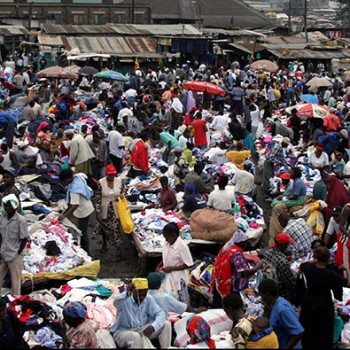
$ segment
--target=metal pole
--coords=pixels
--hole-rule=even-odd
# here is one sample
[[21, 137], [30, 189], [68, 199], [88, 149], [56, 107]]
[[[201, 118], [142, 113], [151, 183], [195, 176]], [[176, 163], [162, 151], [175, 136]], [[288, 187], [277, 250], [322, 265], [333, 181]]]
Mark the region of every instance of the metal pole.
[[288, 34], [290, 37], [291, 33], [291, 0], [289, 0], [289, 4], [288, 17]]
[[308, 41], [307, 25], [307, 0], [304, 0], [304, 25], [305, 37], [307, 43]]
[[29, 12], [28, 27], [28, 31], [31, 31], [31, 23], [33, 8], [33, 2], [30, 2], [29, 5]]
[[135, 0], [132, 0], [131, 11], [131, 23], [134, 24], [134, 16], [135, 4]]

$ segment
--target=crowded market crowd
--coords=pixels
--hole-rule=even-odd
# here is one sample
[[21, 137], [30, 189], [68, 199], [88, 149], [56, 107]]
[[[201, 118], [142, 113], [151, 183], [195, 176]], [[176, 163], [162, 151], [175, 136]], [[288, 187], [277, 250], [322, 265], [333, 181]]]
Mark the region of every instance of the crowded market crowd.
[[[40, 78], [23, 67], [23, 59], [13, 67], [3, 64], [0, 80], [2, 101], [0, 116], [1, 147], [0, 286], [9, 287], [0, 299], [0, 348], [239, 348], [317, 348], [326, 349], [350, 343], [349, 219], [350, 215], [350, 87], [342, 71], [330, 74], [322, 62], [290, 62], [282, 67], [271, 61], [254, 69], [254, 64], [243, 66], [237, 62], [216, 68], [188, 61], [182, 65], [140, 69], [139, 63], [126, 77], [115, 75], [101, 79], [91, 74], [77, 75], [75, 79]], [[122, 236], [132, 234], [144, 249], [160, 249], [161, 261], [155, 270], [126, 281], [112, 275], [110, 279], [98, 279], [98, 269], [94, 278], [78, 272], [97, 267], [90, 246], [91, 240], [101, 236], [101, 251], [113, 249], [117, 264], [123, 259]], [[79, 271], [51, 290], [34, 288], [30, 294], [20, 294], [23, 277], [29, 275], [34, 285], [37, 276], [52, 278], [67, 271]], [[215, 255], [193, 256], [188, 244], [193, 240], [218, 243]], [[209, 302], [200, 303], [192, 301], [192, 288], [197, 288]]]

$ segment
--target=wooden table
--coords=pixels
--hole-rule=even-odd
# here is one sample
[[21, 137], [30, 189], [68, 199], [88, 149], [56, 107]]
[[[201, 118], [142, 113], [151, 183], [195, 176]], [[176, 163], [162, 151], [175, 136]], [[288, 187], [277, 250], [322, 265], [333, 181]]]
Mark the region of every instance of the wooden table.
[[[150, 258], [161, 258], [162, 254], [162, 248], [149, 248], [142, 246], [141, 242], [135, 233], [132, 233], [132, 237], [135, 245], [135, 247], [138, 253], [138, 275], [145, 275], [147, 266], [147, 260]], [[190, 249], [195, 247], [204, 246], [222, 245], [222, 243], [212, 241], [208, 241], [199, 239], [193, 239], [189, 241], [185, 240], [183, 242], [187, 243]]]

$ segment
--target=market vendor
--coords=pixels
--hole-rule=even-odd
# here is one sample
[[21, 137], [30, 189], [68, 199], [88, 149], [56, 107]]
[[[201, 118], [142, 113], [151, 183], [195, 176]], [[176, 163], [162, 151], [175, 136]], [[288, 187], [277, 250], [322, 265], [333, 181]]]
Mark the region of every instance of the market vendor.
[[176, 192], [170, 187], [169, 186], [169, 182], [167, 177], [166, 176], [162, 176], [159, 180], [160, 183], [162, 188], [161, 191], [159, 199], [159, 204], [161, 208], [165, 211], [173, 210], [177, 208], [177, 203]]
[[131, 283], [127, 286], [127, 290], [119, 294], [114, 300], [113, 304], [117, 311], [117, 316], [116, 321], [112, 326], [110, 330], [118, 348], [123, 348], [138, 349], [145, 348], [143, 337], [150, 339], [158, 338], [161, 348], [168, 349], [171, 344], [171, 327], [170, 322], [166, 321], [166, 316], [164, 311], [160, 308], [152, 297], [148, 293], [148, 281], [144, 278], [134, 278]]
[[68, 301], [64, 304], [63, 311], [63, 315], [64, 321], [63, 326], [68, 325], [68, 330], [65, 326], [66, 333], [64, 337], [67, 343], [65, 347], [71, 349], [94, 349], [98, 348], [98, 344], [96, 334], [91, 321], [86, 319], [87, 313], [87, 309], [85, 305], [81, 302], [77, 301]]
[[162, 262], [157, 267], [157, 271], [161, 271], [169, 274], [174, 283], [175, 291], [177, 294], [179, 300], [189, 305], [190, 301], [187, 284], [189, 280], [186, 270], [193, 266], [194, 262], [188, 246], [181, 238], [178, 226], [174, 223], [170, 223], [163, 227], [163, 235], [166, 241], [163, 247], [162, 256]]
[[0, 295], [3, 281], [8, 271], [10, 271], [11, 277], [11, 285], [12, 283], [11, 291], [12, 295], [21, 295], [21, 279], [23, 267], [23, 258], [22, 253], [26, 244], [28, 236], [28, 226], [23, 216], [20, 215], [17, 211], [20, 205], [18, 198], [14, 194], [10, 194], [2, 198], [2, 204], [0, 220]]
[[312, 169], [316, 169], [323, 170], [329, 166], [329, 158], [326, 152], [324, 152], [325, 148], [322, 144], [316, 144], [316, 148], [310, 155], [309, 160], [310, 166]]
[[2, 183], [0, 186], [0, 203], [2, 197], [5, 197], [10, 194], [14, 194], [17, 198], [19, 202], [20, 201], [19, 197], [20, 193], [16, 186], [15, 185], [15, 170], [7, 169], [2, 169], [1, 171], [2, 179]]
[[306, 201], [306, 186], [304, 182], [301, 178], [303, 173], [299, 167], [291, 168], [290, 178], [293, 179], [293, 183], [292, 194], [288, 193], [280, 195], [280, 196], [272, 201], [272, 207], [279, 203], [283, 203], [288, 209], [295, 206], [303, 206]]

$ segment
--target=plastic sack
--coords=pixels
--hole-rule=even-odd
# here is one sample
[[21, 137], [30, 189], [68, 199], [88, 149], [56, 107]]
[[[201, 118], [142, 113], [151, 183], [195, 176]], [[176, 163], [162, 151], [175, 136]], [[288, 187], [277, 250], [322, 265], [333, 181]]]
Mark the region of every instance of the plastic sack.
[[125, 197], [124, 196], [120, 198], [119, 198], [117, 202], [117, 206], [118, 214], [123, 231], [128, 234], [132, 233], [134, 229], [134, 224], [128, 204], [128, 203]]

